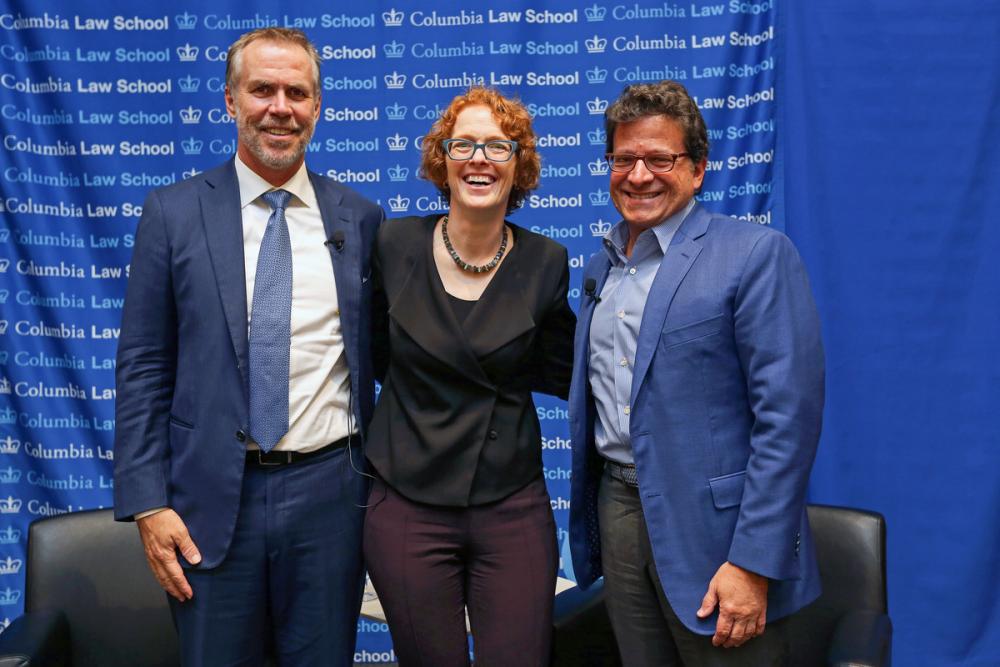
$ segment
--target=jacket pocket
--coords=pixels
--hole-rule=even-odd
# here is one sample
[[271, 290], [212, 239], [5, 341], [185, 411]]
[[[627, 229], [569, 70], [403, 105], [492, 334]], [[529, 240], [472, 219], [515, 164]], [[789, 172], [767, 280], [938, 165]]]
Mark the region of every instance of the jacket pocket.
[[746, 470], [708, 479], [710, 487], [714, 506], [718, 509], [723, 509], [739, 505], [742, 499]]
[[174, 425], [184, 428], [189, 429], [193, 429], [194, 425], [171, 414], [169, 418], [169, 422]]
[[665, 347], [672, 347], [719, 333], [722, 326], [723, 316], [721, 314], [710, 318], [678, 327], [662, 332], [660, 338], [661, 344]]

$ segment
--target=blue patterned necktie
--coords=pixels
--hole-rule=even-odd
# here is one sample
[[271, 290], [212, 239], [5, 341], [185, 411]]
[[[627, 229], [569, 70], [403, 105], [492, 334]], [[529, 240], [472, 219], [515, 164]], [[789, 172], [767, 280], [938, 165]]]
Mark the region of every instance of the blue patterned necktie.
[[259, 252], [255, 277], [249, 339], [249, 351], [250, 435], [263, 451], [269, 452], [288, 431], [290, 333], [290, 323], [292, 292], [292, 257], [289, 231], [285, 217], [285, 211], [291, 195], [287, 190], [275, 190], [261, 195], [272, 209]]

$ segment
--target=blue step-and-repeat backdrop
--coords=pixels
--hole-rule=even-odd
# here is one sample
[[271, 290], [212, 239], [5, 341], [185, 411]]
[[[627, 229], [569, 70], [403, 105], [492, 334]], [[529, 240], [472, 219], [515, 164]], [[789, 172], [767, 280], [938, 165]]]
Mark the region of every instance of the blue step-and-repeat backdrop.
[[[265, 1], [199, 3], [117, 1], [94, 4], [8, 0], [0, 6], [0, 213], [0, 621], [5, 625], [21, 612], [27, 525], [39, 517], [111, 505], [116, 347], [135, 226], [148, 190], [184, 179], [234, 156], [236, 130], [222, 100], [226, 49], [242, 32], [262, 26], [302, 27], [323, 55], [323, 112], [307, 158], [310, 168], [347, 183], [380, 203], [390, 216], [445, 211], [448, 203], [416, 175], [422, 137], [452, 97], [473, 84], [488, 84], [521, 98], [533, 113], [543, 160], [541, 186], [512, 219], [569, 247], [573, 303], [579, 299], [581, 269], [617, 216], [610, 202], [602, 113], [626, 84], [664, 79], [681, 80], [698, 100], [709, 127], [711, 150], [702, 200], [711, 209], [782, 228], [780, 159], [776, 155], [776, 68], [778, 30], [774, 1], [612, 2], [495, 1], [490, 9], [473, 2], [328, 3], [326, 10], [313, 3]], [[562, 550], [561, 575], [573, 579], [567, 548], [569, 458], [565, 403], [538, 396], [545, 467]], [[394, 660], [386, 625], [363, 621], [356, 660], [375, 663]]]

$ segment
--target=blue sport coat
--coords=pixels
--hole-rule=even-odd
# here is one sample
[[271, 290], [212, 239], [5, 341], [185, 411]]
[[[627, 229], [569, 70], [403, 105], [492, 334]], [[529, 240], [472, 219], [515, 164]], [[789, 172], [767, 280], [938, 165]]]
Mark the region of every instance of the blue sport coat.
[[[652, 285], [640, 325], [631, 391], [630, 436], [638, 474], [640, 496], [658, 574], [669, 603], [686, 626], [698, 634], [713, 634], [717, 615], [701, 621], [695, 614], [716, 570], [726, 561], [769, 578], [767, 617], [772, 621], [800, 608], [820, 595], [820, 583], [805, 511], [806, 488], [820, 432], [824, 390], [824, 361], [818, 318], [802, 262], [788, 238], [773, 229], [714, 214], [696, 205], [675, 234]], [[596, 300], [582, 296], [575, 339], [574, 374], [569, 397], [570, 428], [573, 450], [570, 523], [573, 564], [579, 584], [585, 588], [602, 575], [596, 498], [604, 461], [594, 450], [595, 406], [589, 383], [589, 334]], [[590, 258], [583, 279], [595, 279], [599, 295], [611, 265], [603, 251]]]
[[[169, 506], [179, 513], [201, 553], [203, 569], [217, 566], [227, 554], [239, 507], [248, 425], [248, 321], [239, 187], [233, 162], [149, 194], [137, 230], [118, 348], [114, 486], [116, 520], [126, 520], [149, 508]], [[310, 173], [328, 239], [342, 231], [344, 244], [328, 244], [333, 267], [356, 423], [365, 429], [374, 409], [374, 388], [370, 344], [370, 254], [376, 230], [384, 215], [379, 207], [331, 179]]]

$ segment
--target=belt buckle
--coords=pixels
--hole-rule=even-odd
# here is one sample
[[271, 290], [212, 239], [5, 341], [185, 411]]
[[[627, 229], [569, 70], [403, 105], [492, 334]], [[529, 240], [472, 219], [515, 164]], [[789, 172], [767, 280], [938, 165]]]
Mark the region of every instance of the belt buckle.
[[[291, 462], [291, 452], [265, 452], [261, 449], [257, 449], [258, 464], [262, 466], [280, 466]], [[263, 457], [272, 454], [284, 454], [286, 461], [277, 461], [273, 462], [269, 461], [265, 461]]]

